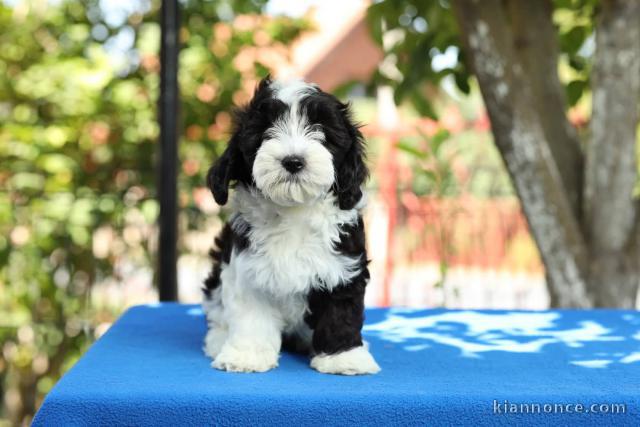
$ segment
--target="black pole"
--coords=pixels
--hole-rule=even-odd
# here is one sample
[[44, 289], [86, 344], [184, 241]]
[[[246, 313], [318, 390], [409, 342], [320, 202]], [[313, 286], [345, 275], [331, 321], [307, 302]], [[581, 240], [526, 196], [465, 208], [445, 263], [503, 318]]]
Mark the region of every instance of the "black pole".
[[158, 185], [158, 194], [160, 207], [159, 216], [159, 250], [157, 276], [160, 301], [177, 301], [177, 177], [178, 155], [177, 151], [179, 115], [179, 96], [177, 79], [179, 44], [179, 9], [177, 0], [162, 0], [161, 13], [161, 72], [159, 108], [160, 142], [159, 150]]

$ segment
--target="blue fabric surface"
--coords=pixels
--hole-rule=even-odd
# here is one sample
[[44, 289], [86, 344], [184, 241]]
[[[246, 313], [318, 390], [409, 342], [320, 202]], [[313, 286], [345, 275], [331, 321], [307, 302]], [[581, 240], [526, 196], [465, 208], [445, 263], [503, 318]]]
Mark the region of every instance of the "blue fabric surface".
[[[480, 311], [368, 309], [365, 336], [383, 372], [375, 376], [348, 377], [319, 374], [308, 367], [307, 357], [283, 353], [278, 369], [262, 374], [240, 374], [215, 371], [200, 349], [206, 329], [202, 311], [196, 306], [167, 304], [134, 307], [125, 313], [50, 392], [34, 421], [34, 426], [101, 425], [398, 425], [502, 424], [565, 425], [640, 425], [640, 313], [632, 311]], [[590, 411], [590, 404], [625, 404], [625, 414], [581, 413], [559, 413], [559, 406], [581, 404]], [[504, 400], [509, 404], [540, 404], [539, 414], [504, 414]], [[544, 413], [546, 404], [554, 406], [555, 413]]]

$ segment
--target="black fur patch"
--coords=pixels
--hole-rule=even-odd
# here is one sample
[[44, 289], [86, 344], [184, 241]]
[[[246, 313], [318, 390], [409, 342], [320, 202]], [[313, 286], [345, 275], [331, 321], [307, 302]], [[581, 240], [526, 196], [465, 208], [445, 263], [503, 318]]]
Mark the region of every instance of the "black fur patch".
[[361, 330], [364, 320], [364, 298], [365, 288], [369, 278], [368, 264], [365, 243], [364, 221], [360, 216], [357, 224], [342, 227], [341, 241], [335, 247], [342, 254], [361, 257], [361, 273], [349, 282], [335, 288], [331, 291], [321, 290], [312, 290], [308, 297], [309, 314], [305, 317], [305, 321], [313, 331], [313, 353], [333, 354], [348, 350], [362, 345]]
[[267, 77], [260, 82], [251, 101], [245, 106], [238, 108], [234, 111], [234, 131], [225, 151], [209, 170], [207, 177], [207, 183], [217, 203], [224, 206], [228, 199], [228, 192], [231, 185], [239, 183], [248, 188], [254, 186], [254, 180], [251, 174], [256, 154], [262, 143], [266, 131], [276, 120], [287, 111], [289, 107], [281, 101], [275, 98], [271, 86], [271, 80]]
[[213, 262], [212, 270], [206, 280], [205, 278], [203, 292], [208, 300], [211, 296], [212, 292], [221, 285], [220, 276], [223, 263], [229, 264], [233, 247], [238, 253], [245, 249], [249, 246], [249, 240], [247, 235], [250, 229], [246, 230], [244, 234], [240, 234], [235, 231], [228, 221], [224, 226], [214, 241], [214, 247], [210, 250], [209, 254]]
[[354, 208], [362, 196], [361, 187], [369, 174], [365, 161], [365, 144], [364, 139], [359, 129], [359, 125], [354, 122], [349, 104], [340, 102], [337, 98], [332, 95], [319, 91], [305, 97], [301, 102], [301, 107], [307, 116], [309, 123], [318, 124], [321, 128], [325, 136], [325, 146], [332, 155], [336, 174], [336, 181], [332, 188], [333, 193], [337, 195], [340, 208], [346, 210]]

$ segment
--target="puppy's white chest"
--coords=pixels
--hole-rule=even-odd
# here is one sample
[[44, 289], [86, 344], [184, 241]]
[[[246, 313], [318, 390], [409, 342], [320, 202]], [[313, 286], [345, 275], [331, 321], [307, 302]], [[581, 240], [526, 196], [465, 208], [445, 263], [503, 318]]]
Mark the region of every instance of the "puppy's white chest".
[[317, 205], [298, 208], [276, 208], [258, 203], [255, 210], [240, 212], [248, 227], [249, 246], [237, 256], [237, 272], [241, 272], [248, 284], [254, 286], [275, 295], [289, 295], [293, 293], [307, 293], [310, 289], [322, 287], [330, 289], [348, 280], [358, 273], [358, 260], [344, 255], [335, 249], [340, 239], [341, 226], [357, 221], [357, 212], [342, 211], [333, 205], [332, 200], [322, 200]]

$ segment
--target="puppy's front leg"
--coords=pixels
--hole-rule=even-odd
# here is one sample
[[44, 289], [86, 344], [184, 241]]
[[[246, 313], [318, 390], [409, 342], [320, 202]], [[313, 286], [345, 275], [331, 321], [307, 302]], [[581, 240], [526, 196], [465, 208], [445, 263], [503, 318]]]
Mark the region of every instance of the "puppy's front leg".
[[212, 364], [213, 367], [222, 370], [237, 372], [264, 372], [276, 367], [278, 363], [278, 358], [281, 345], [281, 338], [282, 322], [281, 317], [271, 304], [268, 298], [249, 288], [239, 290], [231, 286], [225, 290], [223, 286], [223, 297], [225, 313], [229, 327], [229, 336]]
[[307, 317], [307, 321], [313, 330], [313, 338], [312, 342], [314, 355], [311, 361], [311, 367], [323, 373], [350, 375], [373, 374], [379, 372], [380, 368], [369, 352], [367, 346], [363, 344], [361, 333], [364, 317], [364, 290], [368, 273], [361, 275], [348, 284], [342, 285], [330, 291], [315, 291], [310, 297], [310, 307], [311, 314]]

